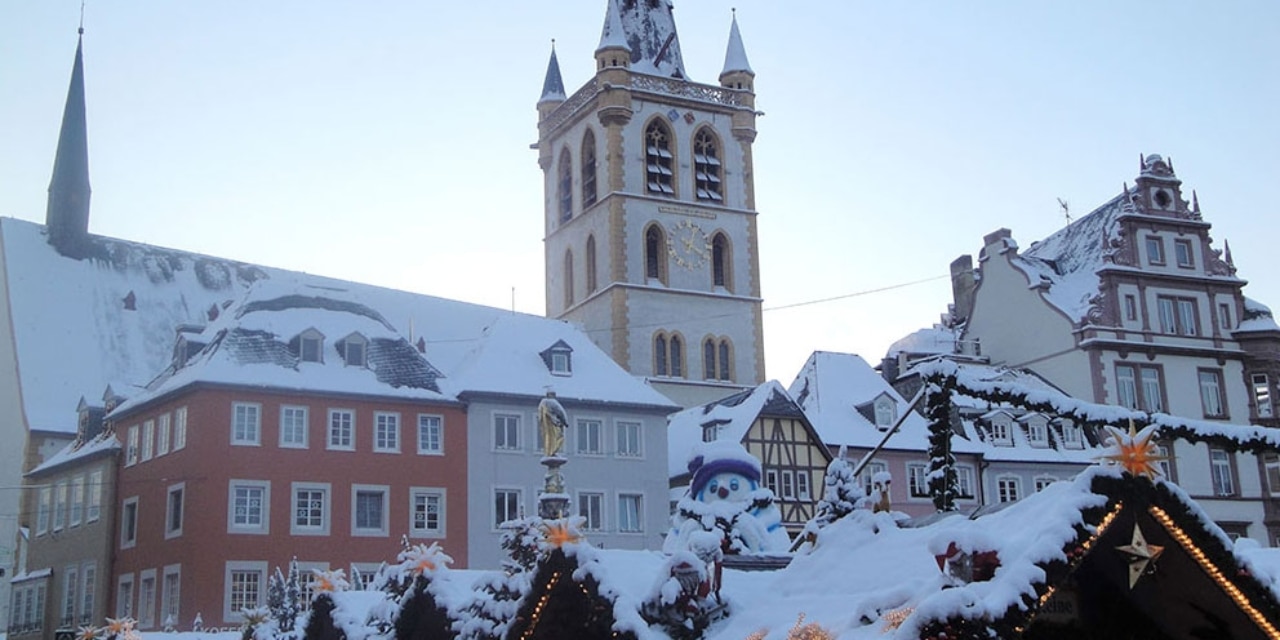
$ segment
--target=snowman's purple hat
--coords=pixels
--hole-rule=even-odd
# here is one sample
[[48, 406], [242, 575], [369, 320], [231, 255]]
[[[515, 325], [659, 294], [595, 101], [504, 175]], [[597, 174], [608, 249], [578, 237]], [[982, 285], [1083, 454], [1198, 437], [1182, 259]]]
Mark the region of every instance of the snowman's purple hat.
[[758, 485], [761, 477], [761, 469], [759, 461], [748, 453], [740, 444], [731, 442], [709, 443], [695, 450], [688, 464], [688, 469], [691, 475], [690, 496], [698, 496], [706, 486], [712, 477], [722, 473], [734, 473], [747, 478]]

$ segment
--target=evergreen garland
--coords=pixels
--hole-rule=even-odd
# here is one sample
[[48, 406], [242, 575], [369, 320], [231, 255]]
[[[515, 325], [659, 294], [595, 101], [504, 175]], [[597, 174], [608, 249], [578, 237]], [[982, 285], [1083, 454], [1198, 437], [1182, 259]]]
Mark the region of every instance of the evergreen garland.
[[925, 410], [928, 427], [928, 437], [930, 461], [927, 478], [928, 491], [937, 511], [941, 512], [956, 511], [955, 503], [959, 495], [955, 470], [955, 459], [952, 453], [951, 441], [953, 433], [951, 421], [952, 390], [956, 385], [954, 376], [943, 379], [947, 384], [938, 384], [931, 380], [927, 384]]

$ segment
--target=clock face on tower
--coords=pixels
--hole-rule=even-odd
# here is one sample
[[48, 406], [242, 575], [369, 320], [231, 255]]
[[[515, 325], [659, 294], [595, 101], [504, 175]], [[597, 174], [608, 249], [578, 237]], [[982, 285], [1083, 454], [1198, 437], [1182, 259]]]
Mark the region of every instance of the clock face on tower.
[[692, 270], [705, 266], [710, 258], [711, 244], [707, 234], [693, 221], [689, 219], [682, 219], [675, 223], [671, 231], [671, 240], [668, 244], [668, 252], [678, 266]]

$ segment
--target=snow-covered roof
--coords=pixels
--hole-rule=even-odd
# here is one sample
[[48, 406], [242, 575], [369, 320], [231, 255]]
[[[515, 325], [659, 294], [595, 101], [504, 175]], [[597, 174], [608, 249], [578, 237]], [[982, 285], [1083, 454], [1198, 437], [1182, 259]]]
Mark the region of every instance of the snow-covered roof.
[[674, 477], [688, 473], [687, 465], [696, 448], [702, 441], [704, 426], [717, 426], [717, 439], [735, 443], [739, 442], [766, 406], [794, 407], [794, 403], [784, 387], [776, 380], [769, 380], [753, 388], [714, 402], [690, 408], [671, 415], [667, 421], [669, 477]]
[[564, 101], [566, 98], [566, 93], [557, 57], [556, 52], [553, 46], [550, 56], [539, 103], [557, 101]]
[[1277, 324], [1269, 307], [1253, 299], [1244, 297], [1244, 311], [1241, 321], [1233, 333], [1268, 332], [1280, 331], [1280, 325]]
[[672, 8], [671, 0], [647, 0], [639, 2], [624, 2], [620, 0], [606, 0], [610, 3], [609, 12], [616, 12], [617, 24], [611, 24], [612, 16], [608, 13], [599, 48], [617, 45], [617, 34], [613, 31], [620, 25], [626, 46], [631, 52], [631, 71], [665, 77], [687, 78], [684, 66]]
[[743, 71], [749, 73], [754, 73], [749, 63], [736, 18], [736, 11], [732, 20], [722, 75], [737, 71]]
[[892, 343], [887, 351], [887, 357], [895, 357], [902, 353], [915, 355], [930, 354], [950, 354], [956, 351], [956, 343], [959, 337], [956, 330], [938, 325], [932, 327], [920, 329]]
[[1103, 267], [1105, 251], [1112, 240], [1118, 238], [1118, 219], [1128, 201], [1127, 194], [1119, 194], [1100, 207], [1040, 241], [1034, 243], [1012, 259], [1013, 264], [1025, 272], [1031, 287], [1042, 286], [1044, 298], [1074, 321], [1084, 320], [1093, 302], [1093, 298], [1099, 294], [1099, 277], [1097, 271]]
[[27, 473], [27, 475], [37, 475], [57, 468], [79, 460], [83, 460], [100, 453], [117, 450], [121, 447], [119, 442], [111, 432], [105, 432], [86, 442], [73, 441], [49, 457], [36, 467]]

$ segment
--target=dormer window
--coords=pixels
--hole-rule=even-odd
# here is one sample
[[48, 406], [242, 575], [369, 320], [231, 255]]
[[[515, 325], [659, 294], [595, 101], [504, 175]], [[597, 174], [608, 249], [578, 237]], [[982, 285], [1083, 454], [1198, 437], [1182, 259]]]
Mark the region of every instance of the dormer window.
[[991, 441], [994, 445], [1001, 446], [1012, 446], [1012, 436], [1011, 432], [1012, 424], [1012, 417], [1007, 413], [1003, 411], [997, 411], [986, 414], [982, 417], [987, 420], [990, 426]]
[[561, 340], [539, 354], [550, 371], [553, 375], [568, 376], [572, 374], [572, 360], [571, 360], [572, 348], [568, 344]]
[[1061, 429], [1063, 444], [1065, 448], [1080, 449], [1084, 447], [1083, 437], [1083, 433], [1080, 427], [1070, 420], [1063, 419], [1061, 425]]
[[290, 341], [290, 346], [301, 362], [310, 362], [319, 363], [323, 362], [323, 347], [324, 335], [314, 329], [307, 329]]
[[875, 416], [875, 424], [879, 429], [884, 430], [891, 428], [896, 419], [896, 404], [893, 399], [886, 395], [882, 395], [881, 397], [877, 398], [874, 404]]
[[345, 338], [339, 343], [338, 348], [347, 366], [362, 367], [366, 366], [367, 339], [356, 332]]
[[1033, 447], [1048, 447], [1048, 431], [1047, 420], [1043, 415], [1035, 414], [1031, 414], [1023, 418], [1027, 426], [1028, 440]]

